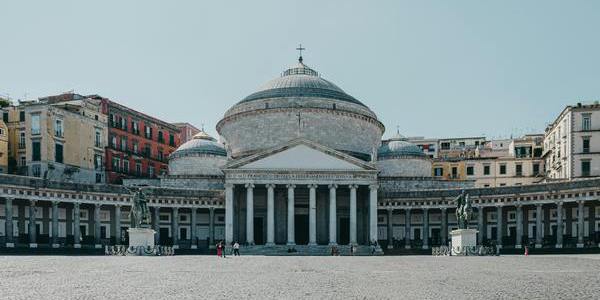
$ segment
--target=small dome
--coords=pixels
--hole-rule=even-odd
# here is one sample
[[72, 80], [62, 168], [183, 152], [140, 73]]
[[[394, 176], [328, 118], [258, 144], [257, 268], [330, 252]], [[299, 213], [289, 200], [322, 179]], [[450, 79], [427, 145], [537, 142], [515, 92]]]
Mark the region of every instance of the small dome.
[[407, 141], [407, 139], [398, 133], [392, 138], [381, 146], [378, 151], [378, 159], [388, 159], [408, 157], [419, 157], [425, 158], [427, 157], [418, 146], [414, 144]]
[[183, 144], [173, 152], [170, 156], [171, 159], [186, 156], [197, 154], [206, 154], [220, 156], [227, 156], [227, 153], [223, 145], [219, 143], [212, 137], [205, 132], [201, 130], [198, 134], [194, 135], [191, 140]]

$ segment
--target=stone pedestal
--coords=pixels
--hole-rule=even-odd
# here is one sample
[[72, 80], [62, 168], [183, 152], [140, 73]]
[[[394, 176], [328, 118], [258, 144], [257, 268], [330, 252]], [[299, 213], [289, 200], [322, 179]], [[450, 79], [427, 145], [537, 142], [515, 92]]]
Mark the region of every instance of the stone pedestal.
[[478, 231], [474, 229], [459, 229], [451, 231], [451, 235], [452, 251], [454, 255], [467, 255], [468, 251], [476, 248], [477, 244], [477, 235]]
[[146, 247], [154, 247], [155, 244], [154, 239], [155, 231], [151, 229], [147, 228], [128, 228], [129, 240], [129, 247], [137, 247], [141, 246]]

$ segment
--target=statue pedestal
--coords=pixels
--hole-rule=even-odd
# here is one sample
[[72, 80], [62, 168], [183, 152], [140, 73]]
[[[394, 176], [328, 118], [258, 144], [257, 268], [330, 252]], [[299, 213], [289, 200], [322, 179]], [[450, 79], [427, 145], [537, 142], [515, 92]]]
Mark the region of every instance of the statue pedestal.
[[472, 252], [473, 252], [477, 245], [477, 235], [478, 231], [474, 229], [459, 229], [451, 231], [451, 237], [452, 255], [467, 255]]
[[155, 245], [154, 239], [155, 231], [151, 229], [147, 228], [128, 228], [129, 240], [129, 247], [141, 247], [139, 246], [148, 247], [154, 247]]

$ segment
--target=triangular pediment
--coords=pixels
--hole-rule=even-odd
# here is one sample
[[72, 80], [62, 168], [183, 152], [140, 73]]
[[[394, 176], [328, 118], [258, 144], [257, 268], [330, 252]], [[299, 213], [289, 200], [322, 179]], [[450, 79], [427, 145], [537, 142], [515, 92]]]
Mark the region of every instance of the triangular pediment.
[[305, 139], [297, 139], [280, 146], [259, 153], [254, 155], [231, 162], [226, 167], [226, 169], [282, 170], [333, 170], [338, 171], [345, 170], [350, 171], [375, 170], [374, 166], [357, 158]]

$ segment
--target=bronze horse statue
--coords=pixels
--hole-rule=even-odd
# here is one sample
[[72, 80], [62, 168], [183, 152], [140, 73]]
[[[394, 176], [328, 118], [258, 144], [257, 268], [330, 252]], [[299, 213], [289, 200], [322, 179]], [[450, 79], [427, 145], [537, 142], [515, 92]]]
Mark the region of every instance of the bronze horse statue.
[[455, 198], [456, 208], [456, 215], [458, 224], [460, 229], [467, 229], [469, 222], [471, 219], [473, 214], [473, 210], [470, 199], [468, 194], [464, 190]]
[[[151, 224], [151, 217], [143, 189], [138, 187], [133, 194], [133, 202], [129, 216], [132, 220], [133, 228], [141, 228], [141, 224]], [[128, 189], [131, 193], [132, 189]]]

